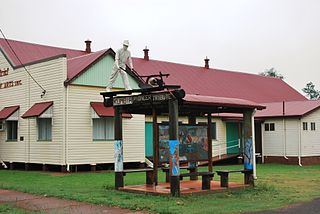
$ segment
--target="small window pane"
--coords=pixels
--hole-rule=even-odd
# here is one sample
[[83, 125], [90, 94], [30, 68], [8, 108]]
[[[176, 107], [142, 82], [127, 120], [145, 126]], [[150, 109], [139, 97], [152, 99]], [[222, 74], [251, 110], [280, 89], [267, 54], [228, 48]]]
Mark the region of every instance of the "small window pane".
[[274, 123], [270, 123], [270, 131], [275, 131], [275, 124]]
[[316, 127], [315, 122], [311, 122], [311, 129], [312, 131], [316, 130]]
[[18, 124], [18, 121], [7, 121], [7, 140], [10, 141], [17, 141]]
[[52, 118], [38, 118], [38, 140], [41, 141], [51, 141], [52, 139]]
[[265, 123], [265, 131], [269, 131], [270, 130], [269, 125], [269, 123]]
[[114, 118], [108, 117], [106, 118], [94, 118], [93, 121], [93, 140], [114, 140]]
[[303, 130], [308, 130], [308, 123], [307, 122], [303, 122]]

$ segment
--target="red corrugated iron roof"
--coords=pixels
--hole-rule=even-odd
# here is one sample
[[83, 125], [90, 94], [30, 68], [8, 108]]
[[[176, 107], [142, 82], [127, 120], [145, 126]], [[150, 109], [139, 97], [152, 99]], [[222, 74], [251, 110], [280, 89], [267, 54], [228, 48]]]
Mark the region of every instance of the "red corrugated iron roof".
[[8, 118], [21, 107], [19, 106], [11, 106], [9, 107], [4, 107], [0, 112], [0, 120], [6, 120]]
[[[170, 74], [169, 78], [165, 79], [166, 84], [180, 84], [187, 94], [197, 94], [207, 96], [220, 97], [237, 98], [252, 101], [258, 103], [265, 103], [287, 101], [299, 101], [308, 100], [286, 83], [280, 79], [245, 73], [228, 71], [216, 69], [208, 69], [201, 67], [154, 60], [146, 60], [139, 58], [133, 58], [135, 68], [140, 75], [145, 75], [156, 74], [161, 72]], [[89, 66], [102, 56], [105, 50], [90, 54], [83, 51], [52, 47], [48, 46], [29, 43], [12, 40], [8, 40], [24, 64], [30, 63], [39, 60], [55, 56], [62, 54], [66, 54], [68, 59], [68, 82], [74, 79], [81, 74]], [[10, 60], [16, 67], [20, 64], [6, 43], [4, 39], [0, 39], [0, 46]]]
[[255, 108], [259, 109], [260, 110], [265, 108], [264, 106], [251, 101], [246, 100], [242, 99], [232, 98], [218, 97], [208, 96], [196, 95], [190, 94], [186, 94], [186, 96], [182, 99], [187, 103], [193, 104], [206, 105], [219, 106], [224, 105], [222, 106], [236, 107]]
[[[115, 116], [115, 112], [113, 107], [105, 107], [103, 103], [104, 102], [91, 102], [90, 104], [99, 117], [113, 117]], [[132, 115], [127, 113], [123, 113], [122, 116], [122, 117], [127, 118], [132, 118]]]
[[[284, 105], [284, 112], [283, 109], [283, 102], [265, 103], [261, 105], [267, 106], [265, 107], [267, 108], [260, 111], [257, 111], [254, 116], [256, 118], [260, 118], [281, 117], [299, 117], [304, 116], [320, 108], [320, 100], [307, 100], [305, 101], [293, 101], [285, 102]], [[242, 118], [243, 114], [229, 113], [216, 113], [211, 115], [214, 117], [231, 118]]]
[[28, 110], [22, 115], [22, 118], [34, 117], [38, 117], [44, 113], [49, 107], [53, 105], [53, 101], [47, 101], [49, 102], [36, 103]]
[[[36, 44], [24, 42], [13, 40], [8, 40], [11, 46], [14, 50], [23, 64], [26, 64], [34, 62], [40, 60], [52, 57], [63, 54], [66, 54], [67, 58], [71, 58], [84, 55], [87, 54], [85, 51], [54, 47]], [[14, 67], [20, 66], [20, 63], [14, 54], [11, 50], [8, 45], [4, 39], [0, 38], [0, 47], [4, 52]]]
[[289, 101], [306, 100], [306, 98], [286, 83], [280, 79], [245, 73], [228, 71], [215, 69], [208, 69], [201, 67], [168, 62], [153, 60], [146, 60], [139, 58], [133, 58], [135, 70], [141, 75], [157, 74], [161, 71], [163, 73], [170, 73], [169, 77], [164, 79], [166, 84], [179, 84], [185, 90], [187, 94], [196, 94], [208, 96], [221, 97], [236, 98], [248, 100], [260, 103], [284, 101]]
[[284, 116], [288, 117], [299, 116], [303, 116], [319, 108], [320, 108], [320, 100], [308, 100], [306, 101], [295, 101], [285, 102], [284, 105], [285, 106], [283, 115], [283, 102], [267, 103], [264, 104], [267, 108], [261, 111], [256, 112], [255, 117], [261, 118], [268, 117], [280, 117]]

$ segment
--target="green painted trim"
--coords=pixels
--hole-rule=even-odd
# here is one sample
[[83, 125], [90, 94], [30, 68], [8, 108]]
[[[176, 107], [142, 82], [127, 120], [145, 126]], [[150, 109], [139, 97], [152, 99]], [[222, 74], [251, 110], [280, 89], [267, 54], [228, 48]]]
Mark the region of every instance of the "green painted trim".
[[153, 157], [153, 123], [151, 122], [145, 122], [145, 155], [148, 157]]
[[[112, 67], [114, 63], [114, 58], [109, 54], [107, 55], [106, 55], [93, 65], [90, 67], [72, 82], [72, 84], [76, 85], [93, 86], [106, 87], [107, 84], [109, 80], [109, 78], [112, 72]], [[115, 83], [113, 87], [116, 88], [124, 88], [122, 81], [121, 75], [119, 74]], [[134, 89], [138, 89], [139, 87], [137, 82], [129, 75], [128, 75], [130, 86]]]

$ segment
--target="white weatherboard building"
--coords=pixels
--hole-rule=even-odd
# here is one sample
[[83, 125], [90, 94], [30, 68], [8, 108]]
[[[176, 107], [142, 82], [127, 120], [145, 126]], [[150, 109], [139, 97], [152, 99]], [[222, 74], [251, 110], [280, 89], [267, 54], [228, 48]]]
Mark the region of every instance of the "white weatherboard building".
[[[7, 46], [2, 39], [0, 57], [1, 82], [0, 95], [0, 119], [1, 123], [0, 140], [0, 159], [8, 163], [28, 163], [60, 165], [63, 170], [71, 165], [91, 164], [93, 166], [100, 163], [113, 163], [114, 159], [113, 144], [113, 109], [105, 108], [102, 103], [100, 93], [105, 87], [106, 81], [110, 74], [114, 58], [114, 52], [110, 49], [97, 52], [68, 50], [14, 41], [9, 41], [28, 71], [36, 81], [34, 81]], [[145, 115], [124, 115], [123, 125], [124, 129], [124, 162], [144, 162], [145, 158], [144, 139]], [[134, 80], [130, 79], [131, 85], [136, 86]], [[114, 87], [122, 87], [119, 81]], [[43, 92], [42, 88], [46, 90], [45, 95], [41, 96]]]

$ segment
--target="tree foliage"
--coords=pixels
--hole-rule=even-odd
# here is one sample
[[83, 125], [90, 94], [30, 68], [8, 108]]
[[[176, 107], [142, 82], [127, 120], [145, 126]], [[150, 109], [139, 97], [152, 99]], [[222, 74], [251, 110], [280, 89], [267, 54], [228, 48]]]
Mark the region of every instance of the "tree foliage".
[[320, 91], [315, 89], [315, 85], [311, 82], [310, 82], [308, 83], [307, 83], [305, 88], [302, 89], [302, 90], [309, 98], [309, 99], [313, 100], [320, 99]]
[[282, 75], [274, 68], [269, 68], [271, 69], [267, 69], [263, 72], [262, 72], [258, 74], [262, 76], [266, 76], [282, 79], [284, 79], [283, 75]]

